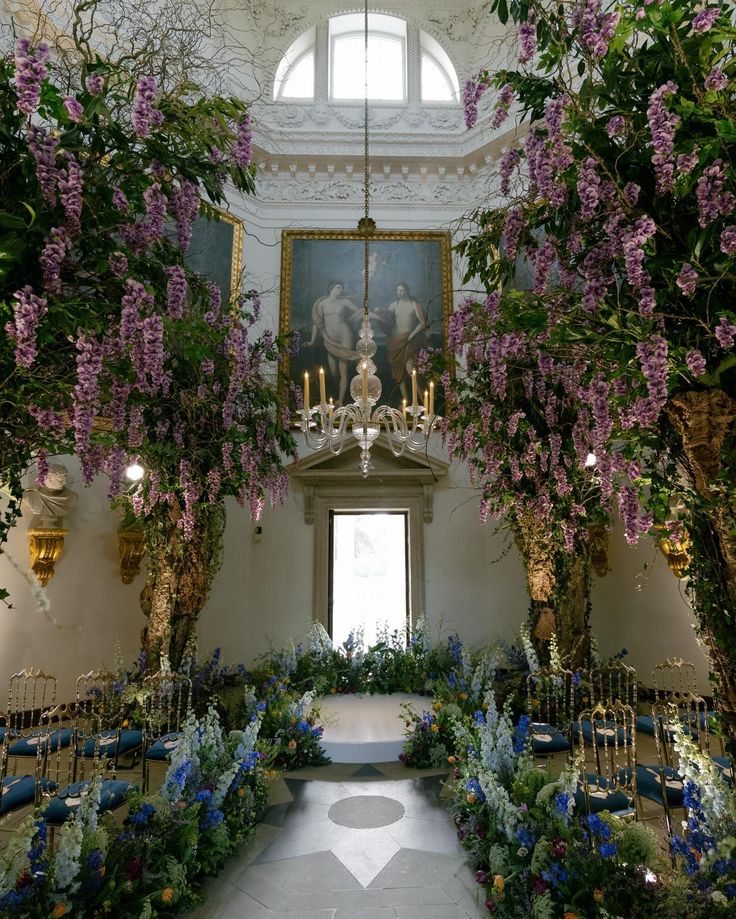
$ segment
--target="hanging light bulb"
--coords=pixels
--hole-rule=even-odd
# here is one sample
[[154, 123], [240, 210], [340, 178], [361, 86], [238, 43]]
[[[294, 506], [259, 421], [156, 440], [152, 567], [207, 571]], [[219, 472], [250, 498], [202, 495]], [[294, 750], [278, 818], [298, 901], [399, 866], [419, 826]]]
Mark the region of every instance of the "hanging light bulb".
[[127, 479], [132, 482], [140, 481], [145, 476], [145, 468], [141, 465], [137, 459], [135, 459], [127, 466], [125, 474]]
[[416, 452], [425, 451], [429, 437], [440, 418], [434, 414], [434, 383], [430, 382], [422, 403], [417, 402], [417, 370], [412, 370], [412, 402], [410, 407], [404, 399], [401, 410], [384, 405], [377, 406], [383, 389], [373, 360], [377, 349], [370, 320], [369, 305], [369, 242], [376, 229], [375, 221], [369, 215], [370, 189], [368, 87], [368, 0], [364, 7], [364, 213], [358, 224], [364, 245], [364, 282], [363, 319], [355, 349], [357, 353], [356, 374], [350, 383], [350, 393], [354, 403], [336, 408], [326, 400], [323, 368], [319, 371], [320, 403], [310, 406], [310, 376], [305, 372], [303, 407], [301, 411], [301, 427], [308, 447], [315, 450], [328, 446], [335, 456], [343, 450], [350, 430], [360, 446], [360, 467], [364, 478], [371, 470], [370, 450], [383, 428], [393, 454], [400, 457], [405, 451]]

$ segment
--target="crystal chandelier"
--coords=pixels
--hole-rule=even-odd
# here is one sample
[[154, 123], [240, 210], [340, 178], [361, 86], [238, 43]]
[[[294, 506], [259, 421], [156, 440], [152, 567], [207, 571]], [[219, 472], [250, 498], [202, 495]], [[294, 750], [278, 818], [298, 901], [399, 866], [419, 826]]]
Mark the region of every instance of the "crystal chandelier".
[[384, 405], [376, 406], [383, 390], [373, 360], [377, 349], [369, 314], [369, 241], [377, 227], [369, 215], [370, 181], [369, 165], [368, 90], [368, 0], [364, 8], [364, 64], [365, 82], [364, 105], [364, 215], [358, 223], [358, 231], [362, 234], [364, 246], [364, 282], [363, 319], [356, 345], [356, 374], [349, 385], [353, 404], [336, 407], [326, 397], [324, 370], [319, 371], [319, 403], [310, 406], [310, 375], [305, 372], [303, 405], [300, 425], [308, 447], [316, 451], [328, 445], [333, 454], [338, 455], [349, 441], [349, 430], [360, 446], [360, 466], [364, 479], [371, 469], [370, 449], [384, 426], [388, 442], [394, 455], [400, 457], [405, 451], [420, 452], [426, 449], [428, 438], [440, 418], [434, 414], [434, 383], [430, 382], [422, 402], [418, 401], [416, 368], [412, 372], [412, 402], [410, 406], [405, 399], [401, 410]]

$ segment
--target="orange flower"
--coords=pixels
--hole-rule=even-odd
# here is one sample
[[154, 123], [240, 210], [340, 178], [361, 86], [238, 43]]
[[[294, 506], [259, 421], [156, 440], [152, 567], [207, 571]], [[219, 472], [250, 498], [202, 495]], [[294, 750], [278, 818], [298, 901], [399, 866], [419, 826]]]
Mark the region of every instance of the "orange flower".
[[563, 919], [578, 919], [577, 914], [571, 911], [566, 911], [564, 914]]
[[296, 749], [297, 745], [296, 740], [292, 739], [288, 742], [288, 747], [291, 751], [292, 750]]
[[161, 894], [161, 898], [162, 902], [169, 904], [173, 899], [174, 895], [174, 891], [172, 887], [167, 887], [162, 890]]
[[504, 889], [505, 883], [505, 878], [501, 875], [495, 875], [493, 882], [493, 888], [500, 893], [502, 893]]
[[51, 914], [54, 919], [58, 919], [66, 914], [67, 910], [66, 903], [60, 902], [55, 905]]
[[475, 794], [476, 793], [471, 792], [467, 794], [466, 799], [467, 803], [472, 804], [476, 802], [477, 798]]
[[603, 891], [599, 888], [595, 888], [593, 892], [593, 897], [595, 901], [599, 903], [603, 901], [604, 895]]
[[128, 719], [124, 719], [122, 723], [122, 728], [128, 728], [129, 726], [129, 721]]
[[454, 765], [457, 761], [455, 756], [451, 755], [447, 758], [448, 763], [452, 765]]
[[336, 687], [332, 687], [330, 690], [330, 691], [332, 694], [336, 694], [337, 690], [337, 688]]
[[100, 877], [104, 877], [106, 871], [106, 867], [107, 866], [103, 865], [98, 869]]
[[238, 789], [238, 793], [237, 791], [239, 797], [243, 797], [245, 794], [245, 789], [246, 788], [242, 787]]

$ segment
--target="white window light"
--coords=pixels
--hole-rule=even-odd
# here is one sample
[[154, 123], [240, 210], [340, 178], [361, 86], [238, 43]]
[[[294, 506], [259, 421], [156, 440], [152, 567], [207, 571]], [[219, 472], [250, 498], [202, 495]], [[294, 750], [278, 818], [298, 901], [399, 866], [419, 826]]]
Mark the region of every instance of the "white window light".
[[304, 33], [291, 45], [279, 64], [274, 81], [274, 99], [295, 99], [310, 100], [314, 98], [315, 88], [315, 28], [313, 27]]
[[[397, 17], [380, 14], [368, 14], [368, 96], [370, 100], [401, 102], [406, 101], [406, 22]], [[348, 101], [364, 99], [364, 45], [363, 16], [359, 14], [348, 14], [329, 19], [330, 49], [330, 95], [333, 100]]]
[[420, 34], [421, 58], [421, 98], [423, 102], [457, 102], [459, 98], [459, 83], [455, 69], [448, 55], [442, 46], [431, 36], [422, 30]]

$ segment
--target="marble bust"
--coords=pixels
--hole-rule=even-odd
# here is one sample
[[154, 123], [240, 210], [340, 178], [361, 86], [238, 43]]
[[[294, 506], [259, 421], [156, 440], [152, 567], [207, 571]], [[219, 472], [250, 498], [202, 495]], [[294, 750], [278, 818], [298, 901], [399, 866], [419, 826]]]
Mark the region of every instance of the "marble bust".
[[67, 469], [63, 464], [55, 463], [50, 465], [43, 484], [23, 490], [23, 509], [30, 511], [33, 515], [30, 524], [30, 528], [52, 528], [59, 529], [63, 528], [63, 518], [73, 510], [77, 503], [78, 494], [66, 487]]

